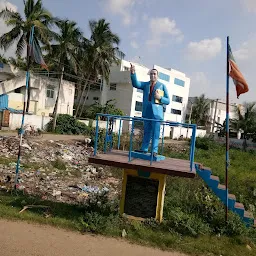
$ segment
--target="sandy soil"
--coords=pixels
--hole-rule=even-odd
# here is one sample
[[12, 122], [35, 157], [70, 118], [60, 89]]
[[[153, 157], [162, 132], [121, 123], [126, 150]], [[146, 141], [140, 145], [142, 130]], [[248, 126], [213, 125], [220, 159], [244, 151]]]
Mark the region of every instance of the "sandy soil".
[[151, 248], [149, 248], [131, 244], [120, 239], [106, 238], [99, 236], [93, 236], [88, 234], [84, 235], [77, 233], [51, 227], [25, 223], [26, 222], [13, 222], [5, 220], [0, 220], [0, 255], [5, 256], [82, 256], [86, 255], [91, 256], [146, 256], [185, 256], [184, 254], [169, 252], [165, 252]]

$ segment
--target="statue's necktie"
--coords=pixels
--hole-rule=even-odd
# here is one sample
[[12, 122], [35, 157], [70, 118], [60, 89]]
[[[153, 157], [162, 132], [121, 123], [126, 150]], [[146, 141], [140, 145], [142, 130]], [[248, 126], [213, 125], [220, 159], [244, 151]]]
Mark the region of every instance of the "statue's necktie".
[[152, 83], [150, 87], [149, 100], [150, 102], [151, 100], [151, 99], [154, 87], [154, 83]]

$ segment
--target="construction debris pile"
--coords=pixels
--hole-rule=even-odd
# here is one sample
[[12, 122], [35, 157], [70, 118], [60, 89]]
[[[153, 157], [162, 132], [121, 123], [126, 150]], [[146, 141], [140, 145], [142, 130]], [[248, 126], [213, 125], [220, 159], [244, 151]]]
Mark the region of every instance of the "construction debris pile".
[[[21, 161], [17, 188], [25, 193], [37, 195], [43, 199], [71, 203], [83, 203], [92, 195], [104, 193], [108, 193], [110, 197], [115, 197], [120, 190], [120, 179], [113, 177], [111, 169], [107, 167], [95, 166], [88, 164], [88, 156], [93, 153], [93, 148], [88, 144], [91, 142], [86, 139], [83, 141], [71, 141], [35, 140], [23, 140], [22, 148]], [[18, 136], [8, 137], [0, 136], [0, 188], [5, 190], [14, 187], [16, 165], [19, 142]]]

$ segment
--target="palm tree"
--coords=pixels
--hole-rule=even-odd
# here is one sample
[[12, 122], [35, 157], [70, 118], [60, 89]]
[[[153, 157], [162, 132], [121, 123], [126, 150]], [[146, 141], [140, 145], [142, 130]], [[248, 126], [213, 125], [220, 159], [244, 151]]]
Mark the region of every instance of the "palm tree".
[[64, 70], [66, 64], [70, 66], [76, 72], [78, 67], [78, 63], [77, 54], [82, 38], [82, 34], [81, 30], [77, 27], [77, 23], [73, 21], [65, 20], [60, 20], [56, 22], [60, 32], [55, 34], [54, 39], [56, 43], [51, 45], [51, 47], [48, 56], [49, 57], [56, 62], [58, 67], [58, 71], [61, 73], [60, 78], [58, 89], [57, 96], [53, 113], [54, 114], [53, 129], [54, 131], [56, 126], [57, 110], [59, 99]]
[[201, 125], [206, 126], [209, 120], [210, 101], [210, 100], [206, 98], [204, 94], [203, 94], [200, 96], [195, 98], [195, 100], [193, 104], [192, 113], [192, 119], [197, 125]]
[[246, 140], [248, 136], [249, 133], [255, 134], [256, 126], [256, 102], [251, 102], [253, 103], [244, 103], [243, 106], [243, 110], [240, 105], [237, 107], [236, 118], [231, 120], [230, 119], [231, 127], [237, 131], [242, 130], [243, 130], [244, 134], [244, 140], [243, 147], [244, 151], [246, 151], [247, 145]]
[[6, 25], [12, 27], [10, 31], [4, 34], [0, 38], [0, 47], [7, 51], [13, 44], [17, 42], [16, 53], [17, 56], [20, 57], [29, 43], [30, 32], [33, 25], [36, 27], [35, 32], [35, 38], [40, 42], [44, 44], [49, 44], [50, 35], [51, 35], [50, 27], [54, 20], [50, 12], [44, 8], [43, 9], [42, 0], [37, 0], [36, 2], [33, 0], [24, 0], [24, 9], [25, 19], [23, 19], [21, 14], [17, 12], [12, 11], [7, 8], [0, 12], [0, 18], [4, 18]]
[[[6, 25], [12, 27], [10, 31], [4, 34], [0, 38], [0, 48], [4, 49], [5, 51], [9, 49], [13, 44], [17, 42], [16, 51], [16, 56], [19, 57], [24, 53], [25, 47], [27, 50], [27, 56], [28, 56], [29, 47], [28, 49], [30, 33], [32, 26], [36, 26], [35, 27], [34, 39], [38, 45], [40, 43], [49, 45], [50, 38], [52, 33], [50, 27], [54, 20], [50, 12], [44, 8], [43, 9], [42, 0], [37, 0], [36, 2], [33, 0], [23, 0], [24, 4], [24, 12], [25, 20], [20, 13], [11, 11], [7, 8], [0, 12], [0, 18], [4, 18]], [[30, 96], [30, 82], [29, 84], [27, 105], [26, 112], [29, 108]], [[27, 60], [27, 71], [29, 68], [29, 57]]]
[[[110, 24], [104, 19], [97, 20], [99, 21], [91, 20], [89, 24], [91, 35], [90, 40], [85, 42], [85, 62], [87, 65], [89, 71], [88, 76], [88, 81], [91, 77], [95, 82], [99, 76], [108, 82], [109, 80], [110, 68], [113, 63], [119, 64], [120, 58], [124, 58], [124, 53], [119, 50], [118, 46], [120, 42], [118, 35], [113, 33], [110, 28]], [[78, 105], [76, 111], [75, 116], [77, 116], [80, 108], [80, 112], [79, 117], [83, 113], [83, 109], [85, 104], [85, 101], [82, 103], [83, 96], [86, 89], [86, 84], [80, 97]], [[90, 84], [88, 84], [87, 96], [90, 90]]]
[[0, 53], [0, 63], [7, 64], [8, 62], [8, 60], [3, 56], [5, 55], [1, 55]]

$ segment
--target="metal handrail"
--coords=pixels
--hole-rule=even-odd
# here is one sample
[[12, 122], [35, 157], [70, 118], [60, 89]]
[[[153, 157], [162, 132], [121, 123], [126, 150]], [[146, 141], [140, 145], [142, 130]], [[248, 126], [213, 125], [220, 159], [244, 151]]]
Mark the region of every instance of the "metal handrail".
[[[190, 164], [190, 168], [191, 172], [193, 170], [194, 162], [195, 149], [196, 133], [196, 124], [189, 124], [177, 122], [167, 121], [154, 119], [150, 119], [141, 117], [137, 117], [123, 116], [106, 114], [98, 113], [96, 116], [96, 131], [94, 145], [94, 157], [97, 153], [98, 138], [99, 126], [99, 117], [103, 117], [107, 118], [106, 127], [106, 132], [104, 146], [104, 153], [106, 153], [107, 140], [108, 132], [108, 127], [109, 121], [110, 119], [114, 121], [116, 120], [120, 120], [119, 126], [118, 137], [118, 149], [120, 149], [121, 127], [122, 120], [124, 121], [128, 121], [132, 122], [131, 127], [130, 140], [130, 144], [128, 158], [129, 163], [131, 161], [132, 143], [132, 138], [134, 130], [134, 125], [135, 121], [146, 121], [161, 122], [161, 125], [163, 125], [162, 138], [162, 147], [161, 151], [163, 154], [164, 136], [164, 127], [167, 126], [177, 127], [192, 128], [192, 132], [190, 150], [190, 154], [189, 158]], [[153, 147], [151, 147], [151, 156], [150, 163], [152, 166], [153, 158]]]

